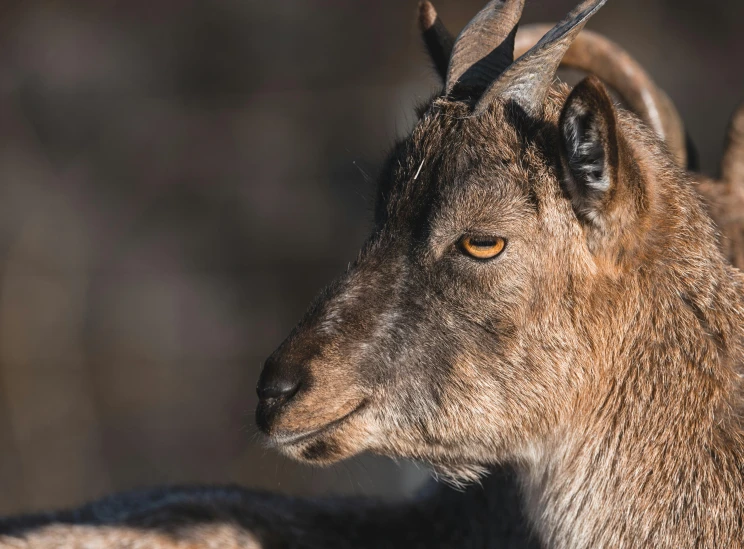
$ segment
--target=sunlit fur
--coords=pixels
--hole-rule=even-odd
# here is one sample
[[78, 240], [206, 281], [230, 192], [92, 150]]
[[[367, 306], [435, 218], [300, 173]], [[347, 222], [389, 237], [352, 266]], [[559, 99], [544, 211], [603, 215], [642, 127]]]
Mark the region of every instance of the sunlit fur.
[[[732, 547], [741, 545], [741, 275], [724, 261], [694, 189], [657, 142], [630, 114], [617, 113], [623, 159], [634, 174], [631, 199], [615, 202], [613, 210], [625, 212], [599, 234], [575, 215], [559, 143], [558, 118], [568, 95], [564, 88], [550, 96], [543, 122], [526, 119], [515, 107], [496, 103], [485, 118], [473, 119], [463, 106], [439, 99], [426, 109], [411, 138], [397, 145], [381, 178], [376, 230], [350, 271], [324, 291], [277, 355], [309, 371], [311, 380], [270, 426], [275, 444], [290, 455], [316, 462], [334, 461], [365, 449], [429, 461], [440, 471], [462, 481], [472, 480], [490, 463], [511, 463], [521, 484], [520, 497], [513, 492], [512, 473], [499, 470], [461, 495], [444, 489], [401, 504], [379, 504], [370, 500], [307, 502], [230, 488], [172, 489], [117, 495], [73, 511], [0, 520], [0, 542], [13, 547], [130, 547], [137, 544], [157, 547], [216, 546], [321, 548], [346, 547], [536, 547], [523, 528], [517, 502], [523, 499], [532, 527], [544, 547]], [[504, 232], [508, 246], [496, 262], [473, 262], [450, 244], [465, 230]], [[299, 444], [282, 444], [279, 435], [320, 430]], [[358, 402], [363, 406], [338, 423]]]
[[[542, 547], [734, 547], [742, 545], [742, 454], [741, 403], [742, 278], [721, 254], [711, 223], [688, 175], [682, 172], [655, 137], [630, 114], [615, 111], [595, 81], [569, 96], [565, 87], [551, 93], [541, 119], [530, 119], [514, 105], [496, 102], [484, 117], [472, 117], [467, 105], [438, 98], [425, 108], [411, 136], [396, 146], [380, 178], [376, 225], [355, 264], [322, 294], [272, 359], [304, 374], [304, 387], [265, 423], [271, 441], [286, 454], [315, 463], [328, 463], [365, 450], [423, 460], [455, 483], [466, 484], [500, 463], [514, 469], [521, 493], [517, 498], [503, 472], [486, 480], [484, 492], [470, 487], [460, 500], [451, 493], [390, 507], [370, 502], [307, 503], [231, 490], [177, 490], [111, 498], [74, 512], [0, 521], [0, 541], [19, 547], [58, 547], [61, 540], [124, 547], [137, 543], [169, 548], [217, 543], [267, 547], [432, 547], [533, 547], [516, 507], [519, 500]], [[564, 153], [558, 119], [570, 106], [591, 106], [616, 124], [615, 165], [610, 193], [585, 202]], [[504, 237], [508, 246], [494, 261], [478, 261], [464, 255], [456, 244], [467, 233]], [[603, 139], [603, 132], [589, 132], [593, 139]]]
[[[558, 118], [567, 100], [567, 87], [552, 91], [541, 119], [531, 119], [512, 103], [496, 102], [485, 116], [472, 117], [466, 104], [435, 98], [408, 139], [397, 146], [381, 179], [376, 228], [350, 271], [324, 293], [274, 358], [305, 367], [311, 383], [283, 409], [268, 431], [275, 437], [322, 427], [327, 410], [364, 402], [359, 411], [295, 444], [278, 444], [281, 451], [303, 460], [326, 463], [366, 450], [422, 460], [457, 483], [475, 480], [491, 463], [515, 464], [534, 530], [547, 547], [731, 546], [743, 543], [741, 398], [742, 278], [721, 254], [711, 222], [689, 178], [637, 118], [614, 109], [598, 83], [588, 83], [583, 99], [591, 107], [595, 99], [616, 132], [614, 186], [595, 205], [591, 220], [576, 210], [570, 171], [560, 153]], [[507, 239], [507, 249], [494, 261], [480, 262], [462, 254], [455, 243], [466, 233], [495, 235]]]
[[[473, 117], [468, 105], [439, 98], [424, 107], [412, 135], [396, 146], [380, 179], [375, 230], [349, 272], [324, 291], [271, 361], [302, 375], [302, 387], [290, 400], [263, 406], [262, 426], [275, 446], [288, 455], [315, 463], [331, 462], [365, 450], [418, 459], [466, 490], [461, 494], [443, 489], [405, 502], [384, 505], [368, 500], [309, 502], [227, 488], [157, 490], [114, 496], [73, 511], [0, 520], [0, 544], [15, 547], [196, 547], [458, 547], [739, 547], [743, 545], [741, 388], [742, 278], [721, 253], [710, 222], [688, 176], [680, 170], [659, 141], [630, 114], [615, 111], [600, 83], [589, 80], [570, 95], [565, 87], [551, 93], [538, 119], [529, 118], [515, 105], [496, 100], [484, 116]], [[743, 265], [741, 224], [744, 108], [734, 120], [721, 185], [705, 181], [700, 189], [711, 199], [712, 213], [726, 235], [726, 253]], [[464, 256], [456, 244], [463, 234], [488, 234], [507, 239], [505, 251], [490, 262]], [[574, 117], [589, 113], [599, 117], [587, 132], [575, 132]], [[467, 484], [489, 471], [482, 490]], [[521, 517], [524, 512], [536, 537], [530, 537]]]

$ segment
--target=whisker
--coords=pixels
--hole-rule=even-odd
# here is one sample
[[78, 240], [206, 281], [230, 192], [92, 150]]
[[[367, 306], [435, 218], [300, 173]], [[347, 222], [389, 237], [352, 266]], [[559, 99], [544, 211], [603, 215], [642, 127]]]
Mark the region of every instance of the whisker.
[[413, 179], [416, 180], [417, 180], [418, 177], [425, 162], [423, 159]]
[[365, 170], [361, 168], [356, 161], [352, 161], [352, 163], [360, 173], [363, 177], [366, 183], [372, 183], [373, 179]]

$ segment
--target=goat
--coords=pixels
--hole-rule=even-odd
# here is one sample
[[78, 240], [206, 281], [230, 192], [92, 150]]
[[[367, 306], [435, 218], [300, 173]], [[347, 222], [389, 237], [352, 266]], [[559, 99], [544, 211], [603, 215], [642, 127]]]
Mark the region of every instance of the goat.
[[[605, 0], [586, 0], [517, 61], [512, 56], [522, 1], [491, 2], [453, 42], [443, 93], [427, 106], [411, 136], [396, 147], [381, 181], [375, 230], [349, 272], [323, 293], [298, 326], [265, 365], [259, 385], [258, 424], [284, 454], [313, 463], [329, 463], [366, 450], [428, 462], [436, 471], [458, 483], [473, 482], [495, 463], [514, 465], [529, 521], [539, 541], [546, 547], [735, 546], [744, 545], [744, 430], [742, 424], [743, 277], [722, 255], [711, 221], [689, 175], [644, 124], [615, 107], [602, 82], [591, 75], [572, 90], [553, 86], [554, 75], [570, 43]], [[478, 37], [496, 37], [494, 50]]]
[[[741, 541], [741, 502], [723, 500], [741, 492], [737, 369], [740, 357], [740, 274], [724, 263], [702, 205], [674, 157], [635, 119], [615, 109], [599, 81], [588, 79], [574, 89], [549, 90], [561, 51], [602, 2], [586, 2], [520, 63], [509, 58], [522, 2], [492, 2], [459, 37], [446, 74], [447, 96], [434, 99], [410, 138], [396, 147], [379, 189], [376, 230], [353, 268], [321, 296], [289, 339], [267, 362], [260, 384], [259, 423], [283, 452], [311, 462], [328, 462], [366, 449], [425, 460], [454, 481], [470, 481], [498, 463], [511, 462], [515, 473], [498, 472], [485, 480], [486, 490], [442, 491], [418, 501], [386, 506], [369, 502], [313, 504], [231, 489], [189, 489], [120, 496], [65, 514], [8, 520], [0, 531], [27, 533], [29, 546], [144, 545], [165, 547], [214, 546], [372, 547], [413, 546], [522, 546], [537, 542], [550, 546], [734, 544]], [[493, 66], [477, 67], [462, 53], [480, 24], [492, 31]], [[741, 181], [742, 132], [736, 122], [724, 164], [724, 181]], [[530, 540], [514, 489], [520, 490], [537, 540]], [[680, 414], [680, 425], [658, 420], [668, 405]], [[10, 546], [26, 546], [23, 538], [0, 538]], [[706, 522], [703, 505], [710, 502], [716, 510]], [[343, 403], [335, 405], [355, 391], [364, 396]], [[639, 494], [627, 494], [639, 482]]]

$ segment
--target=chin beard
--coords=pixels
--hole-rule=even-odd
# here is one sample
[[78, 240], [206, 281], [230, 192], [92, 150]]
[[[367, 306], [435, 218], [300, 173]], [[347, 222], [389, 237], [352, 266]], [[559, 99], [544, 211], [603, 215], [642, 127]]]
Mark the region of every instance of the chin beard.
[[435, 479], [445, 483], [457, 489], [463, 489], [472, 484], [479, 483], [480, 479], [488, 474], [488, 468], [479, 464], [463, 464], [441, 463], [431, 463], [429, 466]]

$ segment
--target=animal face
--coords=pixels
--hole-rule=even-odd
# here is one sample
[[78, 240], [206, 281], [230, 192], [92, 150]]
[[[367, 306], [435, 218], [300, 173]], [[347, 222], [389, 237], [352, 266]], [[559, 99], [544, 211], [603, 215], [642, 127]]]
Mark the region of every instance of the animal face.
[[[517, 62], [500, 69], [499, 77], [474, 105], [475, 87], [466, 80], [470, 70], [457, 69], [458, 78], [445, 97], [432, 100], [408, 139], [396, 145], [380, 178], [374, 230], [351, 268], [319, 296], [298, 326], [267, 362], [259, 382], [258, 425], [282, 452], [302, 460], [324, 464], [365, 450], [423, 460], [453, 480], [472, 480], [494, 461], [523, 460], [571, 414], [593, 372], [597, 349], [588, 325], [596, 315], [598, 285], [611, 283], [638, 266], [652, 213], [649, 191], [626, 141], [634, 123], [619, 117], [603, 85], [590, 77], [573, 90], [524, 87], [525, 70], [552, 81], [555, 67], [542, 76], [528, 53], [526, 69]], [[601, 2], [584, 2], [557, 30], [552, 41], [560, 46]], [[560, 51], [538, 65], [560, 63]], [[538, 44], [537, 56], [545, 56], [545, 46]]]

